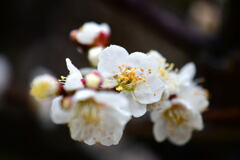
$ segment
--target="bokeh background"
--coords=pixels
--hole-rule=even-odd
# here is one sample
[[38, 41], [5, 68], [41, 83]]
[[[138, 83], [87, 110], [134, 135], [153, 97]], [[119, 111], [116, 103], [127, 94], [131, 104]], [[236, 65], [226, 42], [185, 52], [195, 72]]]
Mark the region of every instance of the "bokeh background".
[[[0, 53], [8, 67], [0, 65], [0, 76], [7, 78], [7, 83], [2, 84], [2, 90], [0, 104], [0, 160], [51, 159], [130, 160], [138, 160], [199, 159], [236, 160], [240, 159], [240, 105], [239, 101], [240, 89], [240, 26], [239, 21], [240, 9], [238, 0], [124, 0], [20, 0], [0, 1]], [[80, 67], [85, 67], [89, 64], [84, 54], [79, 54], [69, 39], [69, 32], [73, 29], [77, 28], [86, 21], [107, 22], [112, 28], [111, 44], [123, 45], [128, 51], [139, 51], [146, 52], [152, 49], [159, 51], [178, 67], [189, 61], [195, 62], [198, 69], [197, 77], [201, 77], [202, 85], [210, 90], [210, 106], [208, 111], [204, 113], [205, 129], [201, 132], [196, 132], [189, 143], [181, 147], [175, 146], [167, 141], [162, 143], [155, 142], [152, 133], [152, 125], [148, 115], [131, 121], [127, 126], [120, 144], [112, 147], [90, 146], [71, 140], [67, 126], [57, 126], [53, 124], [47, 118], [43, 119], [44, 113], [39, 114], [36, 105], [29, 95], [29, 84], [35, 73], [46, 72], [52, 73], [56, 76], [67, 75], [64, 58], [68, 57], [72, 59], [73, 63]], [[45, 103], [46, 109], [49, 104]], [[6, 71], [1, 71], [5, 67]]]

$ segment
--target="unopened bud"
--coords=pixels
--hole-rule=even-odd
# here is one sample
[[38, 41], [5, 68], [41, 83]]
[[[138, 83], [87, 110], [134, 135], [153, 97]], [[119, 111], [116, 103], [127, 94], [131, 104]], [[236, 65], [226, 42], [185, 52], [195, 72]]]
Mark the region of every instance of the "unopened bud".
[[72, 105], [72, 100], [68, 97], [64, 97], [62, 100], [62, 108], [66, 110], [70, 109]]
[[99, 77], [101, 76], [97, 74], [99, 73], [94, 73], [96, 72], [88, 74], [85, 76], [86, 83], [86, 87], [92, 88], [96, 88], [95, 89], [99, 87], [101, 85], [102, 81], [101, 77]]
[[88, 53], [88, 59], [90, 62], [92, 66], [96, 67], [98, 64], [99, 58], [99, 54], [102, 52], [103, 48], [104, 47], [94, 47], [90, 49]]

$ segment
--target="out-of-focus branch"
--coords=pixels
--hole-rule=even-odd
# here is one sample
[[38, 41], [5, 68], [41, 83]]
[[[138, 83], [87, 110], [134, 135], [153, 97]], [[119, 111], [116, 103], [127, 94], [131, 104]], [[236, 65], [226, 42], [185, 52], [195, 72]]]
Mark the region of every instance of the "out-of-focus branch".
[[225, 108], [221, 108], [215, 109], [217, 108], [212, 108], [208, 111], [205, 113], [204, 114], [205, 119], [208, 121], [214, 120], [212, 121], [219, 120], [225, 120], [240, 119], [240, 107], [227, 107]]
[[144, 17], [159, 28], [161, 28], [163, 32], [161, 32], [166, 34], [167, 38], [172, 39], [176, 42], [181, 43], [182, 46], [189, 46], [190, 45], [197, 48], [206, 48], [214, 39], [215, 38], [211, 36], [206, 34], [203, 34], [192, 26], [191, 24], [184, 20], [183, 20], [173, 13], [154, 4], [146, 0], [117, 0], [119, 4], [123, 5], [131, 10], [135, 11], [136, 13], [142, 17]]

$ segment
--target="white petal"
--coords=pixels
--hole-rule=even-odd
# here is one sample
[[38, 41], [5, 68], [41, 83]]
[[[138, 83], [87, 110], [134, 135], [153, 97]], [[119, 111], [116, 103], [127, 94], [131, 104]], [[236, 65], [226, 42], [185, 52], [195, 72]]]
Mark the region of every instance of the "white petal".
[[208, 100], [206, 96], [205, 90], [203, 88], [196, 86], [188, 86], [181, 90], [179, 96], [181, 99], [185, 99], [190, 104], [191, 104], [192, 107], [196, 110], [201, 112], [205, 110], [208, 106], [209, 104]]
[[79, 43], [86, 45], [91, 45], [94, 41], [96, 37], [97, 37], [101, 30], [101, 29], [97, 23], [93, 22], [89, 22], [87, 23], [86, 23], [82, 26], [80, 30], [77, 34], [77, 37], [76, 37]]
[[99, 59], [99, 54], [102, 52], [103, 48], [104, 47], [99, 46], [98, 47], [94, 47], [90, 49], [89, 48], [88, 55], [88, 59], [92, 65], [92, 66], [96, 67], [98, 65]]
[[195, 111], [193, 115], [192, 116], [191, 120], [189, 121], [188, 126], [194, 129], [201, 130], [203, 129], [203, 125], [202, 114], [201, 116], [200, 112]]
[[146, 112], [147, 111], [146, 106], [147, 108], [146, 104], [142, 104], [138, 103], [138, 102], [134, 96], [133, 98], [133, 95], [129, 92], [121, 92], [120, 94], [124, 95], [128, 98], [129, 102], [129, 107], [130, 111], [134, 117], [138, 117], [143, 116]]
[[67, 76], [66, 81], [64, 85], [64, 89], [68, 91], [80, 89], [85, 87], [84, 86], [81, 80], [82, 78], [82, 76], [78, 74], [71, 74]]
[[68, 122], [72, 114], [73, 113], [69, 110], [63, 110], [61, 106], [61, 102], [62, 96], [57, 96], [59, 97], [54, 98], [52, 102], [51, 113], [51, 118], [54, 123], [59, 124], [63, 124]]
[[81, 68], [80, 71], [82, 74], [83, 75], [85, 76], [86, 74], [94, 72], [98, 72], [97, 71], [95, 68], [87, 67], [83, 67], [85, 68]]
[[[123, 130], [126, 124], [129, 120], [130, 118], [125, 116], [123, 117], [121, 113], [120, 115], [118, 111], [107, 110], [102, 113], [104, 113], [104, 117], [106, 117], [103, 122], [102, 125], [102, 126], [105, 130], [106, 134], [102, 136], [102, 141], [101, 141], [103, 144], [108, 146], [114, 144], [114, 145], [118, 144], [122, 136], [123, 132]], [[112, 123], [109, 123], [110, 122]]]
[[134, 67], [141, 68], [147, 71], [148, 71], [149, 68], [154, 75], [155, 71], [156, 73], [158, 69], [158, 64], [155, 58], [146, 54], [145, 54], [141, 52], [133, 52], [135, 53], [131, 53], [128, 58], [128, 64], [130, 67]]
[[162, 54], [155, 50], [151, 50], [147, 53], [148, 55], [153, 57], [153, 59], [155, 59], [159, 65], [157, 66], [160, 68], [164, 68], [166, 63], [166, 59], [161, 55]]
[[139, 84], [138, 84], [134, 91], [134, 95], [135, 95], [137, 100], [141, 103], [144, 104], [148, 104], [156, 102], [160, 100], [163, 92], [165, 88], [165, 85], [162, 80], [158, 77], [154, 75], [150, 75], [146, 81], [147, 82], [143, 82]]
[[185, 64], [181, 69], [179, 73], [180, 80], [181, 82], [190, 81], [194, 78], [196, 71], [196, 67], [194, 63], [192, 62]]
[[104, 23], [102, 23], [101, 25], [100, 23], [100, 28], [101, 32], [104, 32], [106, 34], [110, 34], [110, 28], [108, 24]]
[[123, 114], [125, 114], [125, 115], [130, 117], [129, 108], [129, 102], [127, 98], [123, 95], [117, 93], [111, 92], [98, 92], [100, 93], [96, 94], [94, 98], [97, 102], [105, 104], [114, 109]]
[[107, 78], [111, 77], [116, 74], [117, 71], [119, 70], [118, 67], [119, 66], [123, 64], [125, 64], [126, 61], [128, 56], [128, 52], [122, 47], [115, 45], [111, 45], [103, 50], [99, 56], [98, 70], [103, 77], [107, 77]]
[[168, 132], [168, 137], [171, 142], [177, 145], [183, 145], [185, 144], [190, 140], [192, 132], [192, 129], [183, 125], [181, 126], [180, 126], [176, 128], [173, 129], [175, 130], [170, 130], [170, 132]]
[[156, 141], [161, 142], [165, 140], [167, 136], [167, 132], [165, 124], [163, 119], [160, 119], [154, 124], [153, 129], [154, 136], [156, 140]]
[[92, 90], [88, 89], [84, 89], [84, 90], [77, 91], [73, 96], [73, 101], [76, 102], [85, 100], [94, 96], [95, 96], [96, 92]]
[[105, 78], [103, 81], [102, 85], [101, 86], [101, 87], [106, 88], [113, 88], [117, 85], [117, 81], [113, 78]]
[[72, 74], [78, 74], [80, 78], [81, 77], [82, 78], [81, 72], [80, 72], [78, 68], [74, 66], [69, 58], [66, 58], [66, 64], [68, 69], [71, 75]]
[[152, 111], [150, 115], [151, 120], [154, 122], [158, 121], [159, 117], [160, 119], [160, 114], [162, 114], [158, 111]]

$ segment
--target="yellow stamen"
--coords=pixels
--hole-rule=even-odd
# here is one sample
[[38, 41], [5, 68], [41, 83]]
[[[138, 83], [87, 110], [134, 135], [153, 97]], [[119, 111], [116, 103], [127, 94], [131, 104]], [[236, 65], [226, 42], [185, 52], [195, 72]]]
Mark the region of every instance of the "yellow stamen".
[[45, 81], [41, 82], [35, 85], [32, 85], [31, 88], [30, 94], [36, 98], [39, 99], [43, 99], [48, 97], [52, 95], [49, 95], [49, 90], [51, 90], [51, 87], [49, 83], [47, 82], [43, 82]]
[[102, 105], [104, 104], [100, 104], [91, 99], [87, 100], [78, 102], [77, 107], [77, 116], [78, 116], [84, 119], [87, 124], [93, 123], [97, 123], [101, 120], [100, 111], [100, 107], [104, 106]]
[[[114, 77], [117, 81], [118, 84], [117, 85], [116, 90], [119, 91], [125, 90], [130, 91], [134, 90], [137, 84], [141, 83], [139, 82], [144, 82], [146, 81], [145, 77], [142, 76], [144, 71], [144, 69], [138, 69], [135, 67], [132, 68], [124, 65], [119, 66], [118, 67], [120, 70], [121, 71], [114, 76]], [[138, 71], [139, 73], [139, 74], [137, 73]]]
[[163, 113], [164, 117], [172, 123], [172, 124], [179, 125], [186, 121], [187, 121], [186, 114], [184, 109], [181, 105], [177, 104], [173, 104], [172, 106]]

